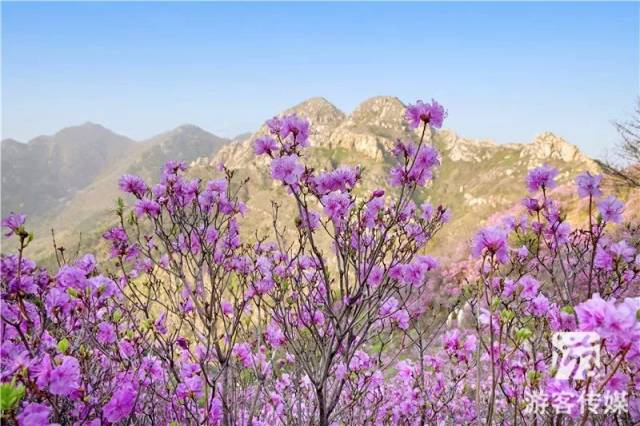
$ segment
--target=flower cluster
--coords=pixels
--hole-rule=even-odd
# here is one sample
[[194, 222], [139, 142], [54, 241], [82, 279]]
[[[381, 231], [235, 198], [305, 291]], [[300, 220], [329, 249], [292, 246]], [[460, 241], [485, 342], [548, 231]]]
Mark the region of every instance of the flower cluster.
[[[409, 128], [423, 127], [419, 140], [398, 141], [392, 151], [397, 161], [390, 171], [390, 185], [400, 188], [393, 197], [384, 190], [362, 191], [360, 166], [341, 166], [320, 172], [305, 165], [304, 156], [311, 132], [310, 124], [296, 114], [267, 121], [265, 134], [255, 139], [255, 153], [270, 158], [271, 177], [285, 187], [297, 216], [282, 219], [274, 206], [273, 230], [265, 237], [246, 234], [240, 229], [245, 209], [233, 171], [221, 167], [221, 176], [205, 181], [191, 177], [184, 162], [167, 162], [158, 183], [150, 185], [138, 176], [124, 175], [119, 182], [127, 200], [118, 200], [117, 225], [103, 232], [109, 259], [100, 262], [91, 253], [71, 260], [62, 256], [54, 273], [39, 267], [24, 255], [32, 239], [24, 215], [10, 214], [2, 223], [7, 235], [19, 239], [18, 252], [1, 256], [0, 386], [3, 422], [20, 425], [197, 424], [215, 425], [330, 424], [525, 424], [536, 421], [558, 425], [567, 417], [582, 424], [629, 424], [640, 421], [640, 297], [640, 256], [637, 224], [622, 225], [625, 205], [613, 196], [603, 197], [600, 176], [584, 172], [576, 180], [578, 197], [588, 199], [588, 223], [569, 225], [560, 202], [553, 198], [558, 171], [547, 165], [531, 170], [525, 182], [529, 193], [521, 216], [507, 216], [480, 229], [470, 245], [470, 259], [444, 268], [442, 262], [424, 253], [429, 242], [448, 221], [450, 211], [442, 205], [416, 204], [439, 163], [439, 154], [430, 142], [446, 115], [442, 105], [419, 101], [405, 110]], [[602, 372], [583, 381], [558, 377], [554, 336], [562, 332], [596, 333]], [[601, 414], [587, 408], [594, 395], [625, 396], [627, 401]], [[536, 395], [537, 410], [523, 406]]]

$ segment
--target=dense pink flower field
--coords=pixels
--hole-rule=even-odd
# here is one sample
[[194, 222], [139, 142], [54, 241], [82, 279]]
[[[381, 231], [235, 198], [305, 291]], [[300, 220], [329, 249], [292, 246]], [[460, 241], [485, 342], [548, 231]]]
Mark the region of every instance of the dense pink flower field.
[[[300, 116], [277, 117], [267, 122], [269, 133], [255, 140], [255, 154], [269, 157], [272, 178], [286, 188], [298, 217], [281, 218], [274, 204], [274, 227], [269, 237], [241, 238], [238, 219], [245, 212], [232, 171], [221, 167], [225, 177], [207, 182], [187, 178], [185, 163], [167, 162], [159, 183], [150, 186], [137, 176], [123, 175], [119, 186], [135, 203], [129, 208], [120, 200], [117, 213], [121, 224], [103, 233], [110, 247], [110, 260], [99, 264], [90, 253], [47, 272], [23, 255], [32, 238], [23, 215], [13, 214], [3, 220], [8, 235], [19, 240], [19, 251], [1, 257], [1, 406], [3, 423], [20, 425], [185, 424], [230, 425], [316, 425], [565, 424], [629, 424], [640, 421], [640, 225], [623, 223], [624, 203], [600, 190], [602, 177], [583, 172], [576, 180], [576, 196], [588, 201], [588, 221], [569, 224], [561, 204], [550, 195], [558, 171], [547, 165], [531, 170], [523, 187], [523, 217], [506, 216], [500, 225], [481, 229], [471, 243], [469, 261], [445, 269], [428, 252], [427, 244], [448, 221], [450, 213], [446, 206], [416, 205], [412, 199], [434, 176], [440, 160], [431, 138], [447, 116], [441, 104], [417, 102], [406, 109], [407, 122], [420, 139], [397, 142], [393, 150], [396, 162], [389, 172], [389, 184], [397, 189], [392, 198], [381, 189], [356, 197], [362, 170], [345, 166], [317, 172], [304, 164], [304, 149], [309, 145], [310, 124]], [[591, 346], [578, 358], [564, 357], [561, 336], [588, 339]]]

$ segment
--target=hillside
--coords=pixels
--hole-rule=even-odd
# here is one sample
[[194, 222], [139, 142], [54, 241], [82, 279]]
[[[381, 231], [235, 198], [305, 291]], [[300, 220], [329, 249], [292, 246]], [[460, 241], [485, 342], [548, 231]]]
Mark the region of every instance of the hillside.
[[37, 216], [58, 208], [72, 197], [78, 191], [90, 184], [102, 173], [125, 158], [129, 150], [133, 148], [134, 143], [131, 139], [116, 134], [98, 124], [86, 123], [79, 126], [65, 128], [51, 136], [39, 136], [26, 143], [21, 143], [10, 139], [2, 141], [2, 217], [12, 211], [21, 211], [29, 215]]
[[[294, 213], [286, 201], [286, 193], [270, 178], [268, 158], [255, 156], [253, 146], [255, 138], [267, 132], [265, 125], [252, 134], [241, 135], [231, 140], [219, 138], [193, 125], [186, 125], [138, 143], [122, 137], [114, 143], [120, 149], [103, 149], [104, 154], [95, 156], [103, 161], [94, 163], [94, 169], [70, 170], [70, 176], [51, 178], [51, 183], [69, 180], [79, 175], [76, 185], [66, 187], [64, 197], [52, 191], [47, 210], [28, 206], [35, 213], [30, 219], [31, 228], [36, 230], [38, 238], [30, 249], [30, 255], [36, 258], [51, 258], [50, 228], [56, 229], [57, 243], [75, 251], [79, 243], [81, 251], [100, 251], [99, 235], [114, 222], [113, 208], [119, 193], [116, 180], [124, 173], [137, 173], [150, 182], [157, 178], [162, 164], [169, 159], [183, 159], [191, 163], [193, 175], [206, 179], [220, 175], [217, 166], [222, 161], [228, 168], [237, 169], [238, 180], [249, 179], [240, 194], [250, 208], [244, 219], [246, 233], [266, 233], [271, 225], [272, 199], [281, 205], [281, 216], [290, 228], [293, 224]], [[579, 172], [586, 170], [598, 172], [598, 165], [579, 151], [574, 145], [551, 133], [542, 133], [528, 143], [496, 144], [490, 141], [467, 139], [448, 129], [436, 133], [432, 141], [441, 153], [442, 165], [437, 169], [434, 181], [415, 195], [415, 202], [420, 203], [426, 200], [449, 207], [452, 212], [451, 222], [438, 236], [431, 248], [437, 255], [446, 252], [451, 259], [464, 255], [465, 243], [480, 225], [501, 209], [513, 208], [525, 194], [523, 182], [528, 169], [547, 162], [559, 169], [558, 183], [567, 188]], [[393, 161], [388, 151], [396, 138], [417, 137], [404, 123], [404, 105], [395, 97], [376, 97], [364, 101], [348, 116], [324, 98], [312, 98], [282, 112], [286, 114], [296, 113], [309, 119], [312, 124], [311, 146], [305, 153], [305, 162], [317, 169], [331, 169], [340, 164], [359, 164], [363, 169], [364, 190], [383, 186], [390, 195], [395, 190], [387, 185], [387, 173]], [[15, 141], [3, 141], [3, 205], [6, 195], [12, 207], [19, 206], [22, 194], [29, 194], [22, 203], [26, 207], [32, 194], [47, 192], [52, 184], [46, 180], [22, 182], [19, 186], [4, 183], [20, 181], [30, 167], [22, 165], [28, 160], [54, 175], [62, 163], [49, 161], [38, 146], [47, 144], [52, 138], [45, 137], [17, 147]], [[14, 150], [14, 165], [5, 169], [5, 151]], [[68, 128], [53, 137], [60, 141], [60, 133], [70, 133]], [[64, 163], [73, 166], [73, 160]]]
[[[119, 193], [118, 180], [121, 175], [127, 173], [138, 174], [149, 180], [157, 179], [163, 164], [170, 159], [192, 161], [200, 157], [213, 154], [229, 141], [214, 135], [194, 125], [184, 125], [144, 141], [136, 142], [123, 137], [116, 138], [105, 135], [116, 135], [99, 125], [87, 124], [64, 129], [52, 137], [43, 136], [24, 144], [9, 140], [2, 143], [2, 189], [3, 213], [11, 211], [22, 211], [29, 214], [29, 227], [36, 232], [37, 238], [30, 249], [31, 256], [39, 259], [50, 258], [52, 244], [50, 232], [53, 227], [59, 245], [75, 249], [80, 242], [83, 249], [92, 251], [101, 233], [113, 220], [112, 212]], [[64, 156], [59, 154], [46, 156], [40, 146], [50, 147], [49, 152], [64, 152]], [[38, 198], [41, 193], [49, 195], [42, 201]], [[55, 161], [59, 156], [66, 161]]]
[[[561, 185], [568, 183], [583, 170], [598, 171], [598, 165], [583, 154], [574, 146], [552, 133], [542, 133], [529, 143], [499, 144], [462, 138], [449, 129], [437, 133], [432, 143], [438, 148], [442, 156], [442, 165], [437, 170], [434, 182], [417, 193], [415, 201], [419, 204], [425, 200], [451, 207], [453, 219], [434, 242], [433, 250], [440, 254], [446, 246], [448, 256], [461, 256], [465, 247], [464, 243], [482, 223], [498, 210], [513, 206], [525, 195], [523, 182], [528, 169], [547, 162], [560, 170], [558, 180]], [[318, 169], [330, 169], [339, 164], [360, 164], [363, 168], [364, 188], [384, 187], [389, 194], [394, 191], [386, 183], [387, 172], [393, 161], [389, 154], [389, 148], [397, 138], [415, 137], [405, 124], [403, 118], [405, 106], [395, 97], [377, 97], [365, 101], [355, 109], [351, 115], [346, 116], [326, 100], [319, 98], [310, 99], [284, 112], [295, 113], [309, 118], [315, 131], [311, 139], [311, 147], [305, 154], [307, 163]], [[268, 158], [256, 158], [253, 152], [253, 141], [267, 130], [263, 127], [245, 141], [230, 144], [208, 159], [201, 158], [193, 163], [193, 173], [204, 178], [215, 173], [215, 166], [221, 162], [231, 168], [238, 169], [239, 175], [250, 179], [242, 195], [250, 207], [245, 221], [254, 229], [264, 232], [271, 226], [271, 199], [282, 203], [286, 196], [282, 188], [273, 182], [269, 174]], [[284, 204], [281, 217], [290, 217], [293, 225], [293, 213]]]

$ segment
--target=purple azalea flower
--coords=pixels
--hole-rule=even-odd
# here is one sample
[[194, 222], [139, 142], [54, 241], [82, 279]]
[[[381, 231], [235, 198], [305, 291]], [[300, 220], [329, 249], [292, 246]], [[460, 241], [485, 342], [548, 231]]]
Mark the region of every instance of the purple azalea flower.
[[385, 207], [385, 202], [383, 198], [372, 198], [366, 205], [362, 219], [363, 219], [363, 222], [367, 228], [373, 228], [379, 220], [379, 212]]
[[161, 211], [160, 204], [155, 201], [148, 199], [141, 199], [136, 201], [135, 206], [135, 213], [137, 217], [143, 216], [143, 215], [147, 214], [154, 218], [158, 217]]
[[315, 325], [323, 325], [325, 321], [325, 317], [322, 311], [318, 310], [317, 310], [313, 313], [312, 320]]
[[515, 250], [517, 255], [520, 259], [526, 259], [529, 255], [530, 253], [528, 249], [525, 245], [522, 246]]
[[321, 198], [322, 205], [324, 206], [324, 212], [336, 223], [342, 223], [346, 218], [352, 206], [352, 202], [350, 197], [348, 194], [339, 192], [333, 192], [327, 195], [326, 195]]
[[113, 280], [110, 279], [101, 275], [90, 278], [89, 282], [92, 289], [92, 296], [96, 297], [100, 300], [105, 300], [103, 299], [109, 298], [115, 295], [119, 292], [119, 290]]
[[112, 323], [105, 322], [101, 322], [98, 326], [98, 330], [96, 334], [96, 338], [102, 345], [111, 344], [115, 342], [117, 338], [115, 328]]
[[84, 291], [90, 283], [86, 276], [86, 272], [78, 267], [66, 265], [63, 265], [58, 272], [56, 276], [56, 280], [58, 284], [60, 284], [63, 289], [72, 288], [78, 290]]
[[285, 156], [273, 159], [271, 163], [271, 174], [274, 179], [279, 180], [286, 184], [291, 185], [298, 183], [304, 171], [304, 166], [298, 161], [298, 157], [292, 154], [292, 155]]
[[68, 293], [62, 289], [56, 287], [52, 287], [47, 293], [45, 300], [45, 307], [48, 314], [54, 317], [60, 314], [64, 316], [68, 315], [73, 307], [74, 303], [72, 302], [70, 297]]
[[163, 312], [154, 323], [154, 327], [158, 333], [163, 334], [167, 334], [168, 330], [166, 326], [167, 313]]
[[600, 188], [600, 184], [602, 180], [602, 175], [592, 175], [588, 172], [584, 172], [576, 177], [576, 184], [578, 189], [578, 193], [579, 197], [583, 198], [591, 196], [596, 197], [602, 195]]
[[[384, 270], [380, 266], [374, 265], [370, 270], [367, 277], [366, 282], [371, 288], [377, 288], [381, 283], [384, 276]], [[362, 280], [364, 280], [367, 271], [363, 270], [360, 275]], [[367, 267], [363, 265], [363, 269]]]
[[451, 210], [452, 209], [448, 208], [440, 206], [441, 212], [440, 221], [443, 223], [448, 223], [451, 219], [451, 214], [452, 216]]
[[431, 220], [433, 215], [433, 206], [428, 202], [424, 202], [420, 207], [422, 211], [422, 213], [420, 217], [427, 222]]
[[119, 183], [119, 187], [123, 192], [130, 193], [138, 197], [141, 197], [147, 189], [146, 185], [143, 180], [143, 179], [135, 175], [125, 174], [120, 178]]
[[543, 166], [530, 170], [525, 180], [529, 192], [534, 193], [541, 189], [553, 189], [556, 185], [554, 178], [558, 175], [558, 170], [546, 164]]
[[296, 144], [303, 146], [308, 146], [308, 139], [310, 132], [310, 126], [308, 120], [301, 118], [294, 114], [292, 115], [283, 117], [280, 136], [285, 139], [288, 135], [292, 135]]
[[282, 331], [278, 325], [274, 323], [270, 323], [267, 327], [265, 333], [265, 339], [268, 344], [275, 348], [281, 346], [285, 343], [286, 339]]
[[571, 234], [571, 229], [570, 225], [566, 222], [562, 222], [555, 227], [553, 234], [556, 240], [556, 244], [562, 244], [567, 243], [569, 239], [569, 235]]
[[9, 230], [4, 234], [6, 237], [10, 237], [15, 233], [17, 233], [18, 229], [23, 226], [26, 220], [26, 214], [18, 214], [11, 212], [7, 217], [2, 220], [2, 226]]
[[165, 176], [168, 175], [176, 175], [186, 170], [187, 168], [186, 163], [183, 161], [174, 160], [170, 160], [165, 163], [163, 173]]
[[36, 379], [36, 383], [39, 389], [44, 390], [49, 384], [52, 368], [51, 360], [49, 355], [45, 353], [40, 361], [41, 362], [34, 363], [30, 368], [30, 372], [35, 379]]
[[379, 312], [380, 317], [384, 318], [389, 316], [397, 311], [399, 303], [397, 299], [393, 297], [390, 297], [380, 306], [378, 314]]
[[549, 301], [544, 295], [540, 294], [532, 299], [529, 305], [529, 311], [534, 315], [540, 317], [545, 315], [549, 309], [550, 305]]
[[625, 391], [628, 387], [629, 377], [628, 375], [621, 372], [616, 372], [609, 380], [606, 385], [605, 389], [610, 392], [621, 392]]
[[127, 358], [128, 359], [132, 357], [135, 353], [136, 352], [134, 346], [129, 340], [123, 339], [118, 342], [118, 344], [119, 352], [123, 358]]
[[264, 135], [260, 137], [255, 140], [254, 144], [255, 154], [260, 155], [264, 154], [273, 155], [273, 153], [277, 151], [278, 147], [277, 143], [272, 137]]
[[49, 390], [53, 395], [69, 396], [79, 388], [81, 379], [79, 362], [76, 358], [69, 356], [62, 356], [62, 363], [51, 371], [50, 375]]
[[86, 254], [76, 261], [75, 264], [76, 267], [81, 269], [87, 274], [91, 273], [95, 270], [97, 263], [95, 256], [92, 254]]
[[219, 233], [215, 228], [211, 227], [212, 228], [208, 228], [205, 234], [205, 241], [209, 244], [214, 245], [218, 239], [219, 235]]
[[620, 223], [622, 220], [622, 214], [624, 210], [624, 204], [614, 196], [610, 196], [598, 202], [597, 206], [604, 220], [609, 222]]
[[598, 244], [594, 258], [594, 266], [599, 269], [610, 271], [613, 269], [614, 259], [612, 255], [602, 246]]
[[616, 243], [610, 245], [609, 250], [616, 256], [622, 259], [626, 262], [632, 262], [634, 258], [636, 251], [634, 247], [628, 244], [624, 239]]
[[591, 331], [596, 329], [602, 325], [607, 317], [610, 316], [613, 308], [608, 302], [602, 299], [598, 293], [595, 293], [592, 298], [580, 304], [575, 307], [576, 317], [577, 315], [580, 330], [587, 331]]
[[392, 314], [392, 320], [396, 323], [399, 328], [403, 330], [407, 330], [409, 328], [409, 324], [410, 318], [409, 314], [405, 309], [401, 309]]
[[273, 134], [282, 137], [283, 120], [277, 117], [273, 117], [272, 119], [266, 121], [266, 124], [271, 134]]
[[194, 375], [184, 379], [184, 382], [179, 384], [176, 389], [176, 393], [180, 398], [184, 398], [192, 396], [198, 397], [202, 396], [203, 382], [202, 378], [198, 375]]
[[49, 419], [52, 409], [47, 405], [39, 403], [27, 403], [17, 416], [18, 426], [40, 426], [49, 425]]
[[119, 242], [127, 242], [128, 238], [126, 232], [123, 228], [119, 227], [115, 227], [106, 231], [103, 235], [103, 238], [108, 241]]
[[264, 278], [255, 282], [253, 286], [253, 290], [255, 290], [255, 294], [262, 295], [266, 294], [267, 293], [276, 286], [273, 280], [269, 278]]
[[252, 359], [251, 350], [249, 344], [245, 343], [238, 343], [234, 345], [232, 351], [232, 355], [238, 358], [246, 369], [252, 366]]
[[210, 419], [212, 424], [216, 425], [221, 424], [224, 416], [223, 406], [222, 402], [220, 398], [217, 397], [211, 400]]
[[220, 304], [222, 313], [228, 316], [232, 316], [234, 312], [234, 308], [232, 303], [227, 300], [222, 300]]
[[160, 184], [155, 184], [152, 188], [152, 195], [157, 199], [165, 201], [167, 200], [165, 198], [167, 189], [166, 185]]
[[501, 263], [505, 263], [508, 258], [508, 250], [507, 235], [505, 231], [499, 228], [489, 227], [479, 231], [474, 238], [471, 251], [474, 257], [479, 257], [486, 253], [492, 254], [496, 256], [496, 260]]
[[300, 221], [300, 225], [305, 229], [312, 231], [318, 228], [320, 224], [320, 217], [318, 213], [311, 211], [304, 211], [299, 219]]
[[520, 296], [525, 299], [529, 299], [533, 298], [538, 294], [540, 287], [539, 281], [529, 275], [525, 275], [518, 282], [522, 288]]
[[102, 409], [105, 419], [111, 423], [116, 423], [129, 415], [133, 410], [136, 398], [136, 390], [133, 384], [127, 382], [118, 386], [108, 403]]
[[406, 108], [405, 117], [408, 122], [410, 127], [414, 129], [418, 127], [420, 123], [424, 123], [436, 128], [441, 128], [444, 120], [447, 114], [443, 106], [436, 101], [432, 99], [431, 103], [425, 103], [419, 99], [414, 105], [410, 105]]
[[146, 356], [143, 360], [141, 366], [141, 370], [139, 376], [145, 383], [152, 382], [150, 383], [160, 382], [164, 381], [165, 376], [164, 371], [162, 364], [159, 359], [152, 356]]
[[358, 167], [345, 167], [343, 166], [333, 171], [322, 173], [313, 179], [313, 183], [318, 194], [322, 195], [334, 191], [349, 191], [354, 187], [360, 175], [360, 171]]
[[226, 194], [228, 188], [228, 184], [227, 180], [223, 179], [215, 179], [213, 180], [209, 180], [207, 183], [206, 189], [209, 191], [222, 195]]

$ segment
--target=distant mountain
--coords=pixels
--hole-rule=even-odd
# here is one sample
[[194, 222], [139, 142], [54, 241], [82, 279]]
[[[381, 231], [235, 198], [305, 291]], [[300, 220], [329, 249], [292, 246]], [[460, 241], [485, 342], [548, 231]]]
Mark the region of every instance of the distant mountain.
[[3, 217], [11, 211], [21, 211], [30, 215], [38, 215], [57, 207], [73, 196], [75, 192], [87, 186], [113, 164], [123, 159], [134, 144], [133, 140], [117, 134], [97, 124], [86, 123], [79, 126], [65, 128], [52, 136], [40, 136], [25, 144], [9, 139], [2, 141], [2, 213]]
[[83, 125], [64, 129], [53, 136], [41, 136], [25, 144], [10, 140], [2, 141], [2, 211], [4, 216], [11, 211], [20, 211], [29, 214], [29, 226], [36, 231], [38, 238], [31, 249], [34, 256], [39, 257], [50, 251], [50, 229], [54, 228], [60, 243], [66, 245], [77, 244], [80, 234], [90, 247], [101, 230], [111, 220], [115, 199], [119, 196], [118, 179], [124, 173], [138, 174], [148, 180], [157, 179], [165, 162], [170, 159], [183, 160], [189, 163], [200, 157], [213, 155], [230, 140], [214, 135], [196, 126], [187, 124], [144, 141], [139, 142], [117, 135], [101, 126], [88, 123]]
[[128, 168], [128, 172], [147, 177], [157, 177], [165, 162], [170, 159], [179, 160], [190, 162], [202, 156], [210, 156], [214, 154], [230, 140], [214, 135], [194, 125], [186, 124], [147, 140], [140, 143], [142, 151], [139, 156]]

